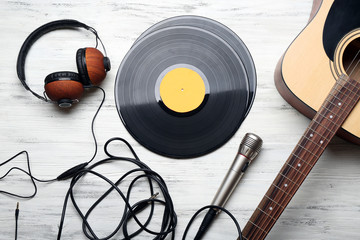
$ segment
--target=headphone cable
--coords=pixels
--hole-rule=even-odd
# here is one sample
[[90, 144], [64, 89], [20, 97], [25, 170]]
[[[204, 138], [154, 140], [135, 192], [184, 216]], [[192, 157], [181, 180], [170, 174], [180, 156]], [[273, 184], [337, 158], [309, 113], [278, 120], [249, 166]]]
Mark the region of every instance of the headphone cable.
[[25, 150], [18, 153], [4, 162], [0, 163], [0, 167], [1, 167], [12, 161], [20, 156], [24, 154], [26, 158], [27, 170], [17, 167], [13, 167], [8, 170], [4, 175], [0, 177], [0, 180], [4, 179], [8, 175], [15, 170], [22, 172], [28, 176], [29, 176], [31, 182], [33, 186], [34, 192], [29, 195], [22, 195], [13, 193], [6, 191], [0, 190], [0, 193], [15, 197], [26, 199], [30, 199], [34, 197], [37, 193], [37, 187], [36, 182], [47, 183], [51, 182], [64, 180], [70, 178], [78, 171], [84, 168], [95, 159], [98, 151], [98, 146], [97, 139], [95, 133], [94, 127], [96, 118], [99, 112], [102, 107], [106, 97], [105, 90], [98, 86], [91, 86], [90, 88], [96, 88], [101, 90], [103, 94], [102, 99], [92, 119], [91, 126], [91, 131], [94, 143], [94, 153], [92, 157], [89, 161], [79, 164], [67, 170], [54, 179], [44, 180], [36, 178], [32, 173], [30, 164], [30, 160], [29, 153]]

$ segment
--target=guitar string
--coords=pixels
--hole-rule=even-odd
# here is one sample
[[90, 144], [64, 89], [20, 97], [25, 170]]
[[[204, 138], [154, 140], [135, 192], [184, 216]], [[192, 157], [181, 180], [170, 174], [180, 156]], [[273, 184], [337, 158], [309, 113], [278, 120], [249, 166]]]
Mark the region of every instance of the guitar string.
[[[360, 89], [355, 85], [350, 82], [346, 82], [354, 88], [348, 90], [350, 91], [350, 92], [356, 95], [358, 95], [360, 91]], [[346, 95], [344, 99], [345, 101], [349, 100], [349, 97], [351, 101], [352, 98], [348, 95]], [[270, 200], [274, 202], [274, 203], [278, 203], [276, 202], [272, 199], [268, 197], [269, 199]], [[310, 140], [311, 142], [311, 140], [307, 138], [306, 140], [305, 138], [305, 142]], [[348, 89], [345, 84], [344, 87]], [[357, 89], [356, 92], [351, 90], [354, 90]], [[279, 204], [283, 204], [283, 200], [282, 202]], [[330, 111], [332, 110], [327, 109]], [[332, 132], [327, 133], [329, 134]], [[282, 191], [284, 190], [279, 189]], [[327, 141], [328, 140], [326, 136]], [[269, 224], [265, 225], [268, 226], [268, 225]], [[280, 194], [283, 195], [285, 194]], [[276, 213], [278, 212], [277, 210]], [[335, 90], [337, 90], [336, 88]], [[324, 148], [323, 150], [325, 150]], [[340, 119], [341, 121], [341, 118]]]
[[[266, 197], [273, 203], [282, 207], [284, 203], [284, 196], [289, 194], [286, 194], [287, 193], [281, 190], [280, 188], [281, 188], [282, 183], [279, 187], [275, 188], [274, 190], [277, 190], [279, 193], [277, 194], [277, 198], [280, 195], [280, 198], [282, 201], [276, 202], [274, 197], [273, 198], [271, 198], [265, 194], [265, 196], [264, 197]], [[260, 230], [263, 230], [263, 228], [266, 228], [267, 229], [269, 226], [270, 222], [267, 221], [262, 221], [262, 224], [261, 224], [261, 221], [260, 224], [262, 228], [260, 228], [257, 226]], [[268, 208], [272, 207], [270, 202], [270, 207], [269, 207], [269, 203], [268, 204], [266, 204], [266, 208], [265, 208], [265, 206], [263, 207], [265, 211], [267, 207]], [[293, 187], [287, 188], [291, 190], [289, 192], [291, 194], [291, 191], [294, 190], [294, 185], [291, 185]], [[281, 209], [278, 209], [276, 211], [272, 211], [273, 214], [277, 214]], [[270, 218], [268, 216], [265, 216], [262, 213], [263, 217], [266, 219]], [[260, 232], [255, 232], [256, 235], [255, 235], [257, 237], [258, 235], [257, 234], [261, 234]], [[280, 174], [281, 170], [279, 171], [278, 175], [280, 178], [283, 179], [283, 178], [281, 178]], [[288, 174], [291, 169], [288, 169], [287, 173], [284, 174]], [[274, 184], [274, 182], [272, 183], [272, 186], [276, 187], [276, 185]], [[295, 156], [297, 159], [302, 160], [301, 158]], [[257, 208], [258, 210], [264, 212], [258, 207]], [[288, 163], [289, 161], [285, 162]], [[264, 223], [266, 224], [264, 225]], [[296, 159], [295, 162], [296, 162]], [[254, 225], [254, 224], [251, 224]], [[254, 236], [251, 236], [254, 237]], [[294, 154], [293, 155], [294, 156]], [[311, 170], [311, 168], [310, 169]]]
[[[306, 138], [304, 142], [306, 145], [306, 141], [312, 141], [308, 139], [308, 138], [307, 139]], [[349, 98], [349, 96], [346, 97]], [[330, 134], [330, 133], [331, 132], [327, 133]], [[291, 170], [290, 168], [289, 170]], [[354, 85], [354, 87], [355, 87], [355, 86]], [[353, 93], [354, 93], [354, 92], [353, 91]], [[301, 172], [300, 171], [300, 173], [301, 173]], [[281, 189], [280, 188], [280, 190], [281, 190]], [[282, 203], [281, 202], [281, 204], [282, 204]]]
[[[346, 72], [351, 68], [353, 64], [360, 52], [360, 50], [358, 50], [357, 54], [355, 56], [352, 60], [350, 64], [346, 70]], [[351, 77], [354, 71], [360, 62], [360, 60], [358, 60], [353, 69], [349, 75], [349, 79]], [[306, 139], [303, 139], [305, 144], [310, 141], [308, 138], [304, 138]], [[276, 203], [278, 203], [273, 200], [275, 199], [271, 199], [270, 197], [268, 197], [272, 202]], [[330, 138], [329, 140], [327, 136], [326, 139], [328, 141], [332, 140]], [[292, 169], [289, 168], [286, 174]], [[283, 200], [280, 204], [281, 207], [283, 203]], [[347, 99], [350, 96], [346, 96]], [[331, 132], [328, 132], [328, 134], [331, 134]], [[320, 147], [318, 150], [320, 150], [322, 149]], [[312, 167], [311, 167], [309, 172], [311, 171]], [[283, 196], [280, 198], [283, 199]], [[326, 150], [324, 149], [322, 150], [322, 151]], [[300, 160], [303, 160], [299, 158], [298, 158]], [[293, 188], [289, 190], [293, 190]], [[307, 131], [310, 129], [305, 130]], [[280, 170], [279, 173], [280, 175]], [[285, 194], [280, 194], [283, 195]], [[305, 137], [305, 134], [304, 135]], [[297, 158], [296, 156], [295, 157]], [[297, 192], [297, 189], [296, 190]], [[266, 197], [266, 194], [265, 195]]]
[[345, 72], [349, 72], [348, 71], [353, 63], [360, 52], [360, 48], [357, 53], [353, 59], [352, 60], [349, 66], [348, 67], [345, 71]]
[[[360, 59], [359, 59], [353, 69], [349, 75], [349, 79], [358, 65], [360, 61]], [[353, 62], [356, 58], [358, 55], [360, 51], [360, 48], [359, 50], [352, 61], [353, 64]], [[349, 68], [351, 65], [350, 63], [350, 65]]]
[[[284, 194], [288, 195], [285, 191], [278, 187], [274, 184], [273, 185], [279, 189], [280, 193], [280, 195], [286, 195]], [[266, 229], [269, 227], [270, 222], [266, 221], [265, 222], [265, 226], [261, 226]], [[281, 196], [282, 201], [279, 203], [278, 204], [278, 205], [283, 206], [284, 202], [285, 199], [283, 197], [285, 196]], [[269, 197], [268, 197], [272, 202], [277, 203], [275, 200], [276, 199], [273, 199]], [[290, 191], [289, 194], [291, 194], [291, 192], [294, 188], [294, 186], [293, 186]], [[279, 209], [275, 212], [278, 213], [280, 209]], [[266, 216], [264, 216], [268, 219], [270, 217]], [[327, 135], [332, 133], [330, 132], [329, 131]], [[307, 140], [308, 139], [305, 139], [305, 143]], [[261, 210], [259, 207], [258, 209], [261, 211]], [[274, 224], [276, 223], [276, 219], [274, 223]], [[295, 190], [297, 191], [297, 190], [299, 187]], [[302, 176], [299, 177], [303, 178]], [[259, 234], [259, 232], [256, 233]], [[322, 149], [317, 149], [320, 150]], [[291, 170], [290, 168], [289, 170]], [[260, 230], [262, 230], [261, 228]], [[257, 236], [256, 234], [255, 236]], [[311, 169], [310, 170], [311, 172]], [[279, 173], [280, 175], [280, 172]]]
[[[269, 196], [265, 195], [269, 200], [278, 205], [282, 207], [283, 207], [284, 201], [286, 199], [282, 198], [285, 196], [283, 195], [289, 195], [283, 190], [280, 189], [282, 188], [277, 187], [278, 188], [280, 192], [281, 198], [282, 201], [276, 202], [275, 199], [270, 198]], [[294, 190], [294, 186], [296, 185], [291, 185], [293, 186], [288, 189], [290, 189], [289, 194], [291, 194], [291, 191]], [[268, 228], [269, 225], [267, 223], [265, 226], [261, 226], [264, 228]], [[278, 213], [279, 213], [280, 207], [276, 212], [275, 210], [275, 214]], [[298, 159], [304, 161], [301, 158], [297, 157]], [[273, 185], [276, 187], [276, 185], [274, 183]], [[287, 174], [289, 172], [288, 170]], [[298, 189], [297, 187], [296, 191]], [[309, 172], [311, 169], [310, 167], [310, 169]], [[289, 170], [291, 170], [290, 168]], [[302, 177], [301, 175], [300, 177]], [[261, 210], [260, 208], [259, 210]], [[266, 218], [268, 218], [267, 216]], [[311, 165], [310, 166], [311, 168]], [[279, 173], [280, 175], [280, 172]]]
[[[351, 68], [355, 60], [359, 54], [360, 52], [360, 50], [359, 49], [357, 53], [355, 56], [352, 60], [350, 64], [346, 70], [346, 72]], [[349, 75], [349, 79], [360, 62], [360, 60], [358, 60], [353, 69]], [[311, 140], [305, 137], [306, 138], [303, 138], [305, 145], [309, 142]], [[282, 188], [277, 187], [280, 191], [281, 195], [287, 194], [286, 193], [286, 192], [282, 190], [280, 189]], [[332, 140], [327, 138], [329, 137], [329, 135], [324, 138], [328, 141]], [[288, 174], [292, 168], [289, 168], [286, 174]], [[316, 150], [320, 150], [324, 151], [325, 149], [320, 148]], [[277, 203], [281, 206], [282, 206], [283, 202], [282, 200], [281, 203]], [[291, 194], [290, 192], [295, 189], [292, 187], [289, 192]], [[272, 199], [272, 202], [276, 203], [278, 202], [274, 201], [276, 199]], [[295, 191], [297, 191], [298, 190], [300, 186], [299, 185]], [[327, 134], [331, 135], [331, 134], [330, 130]], [[268, 226], [268, 224], [266, 224], [265, 228], [269, 227]], [[312, 166], [309, 171], [309, 172], [312, 170]], [[346, 98], [349, 98], [349, 96], [346, 96]], [[303, 159], [297, 158], [300, 160], [302, 160]], [[276, 219], [274, 224], [275, 224], [277, 220]], [[270, 201], [270, 199], [272, 198], [268, 197]], [[283, 196], [280, 198], [283, 199]], [[257, 208], [258, 209], [261, 211], [261, 209]], [[306, 134], [303, 135], [303, 136], [304, 137]], [[281, 174], [279, 170], [279, 174]], [[276, 187], [274, 183], [273, 185]], [[293, 185], [291, 186], [295, 186], [295, 187], [297, 186]], [[305, 130], [308, 131], [309, 129]], [[302, 178], [301, 174], [300, 177]], [[295, 195], [293, 194], [292, 194], [293, 196]], [[278, 213], [278, 211], [275, 212]], [[268, 218], [267, 215], [266, 218]], [[291, 167], [290, 164], [289, 166]], [[295, 173], [297, 174], [296, 171]], [[296, 170], [295, 168], [294, 170]], [[301, 171], [300, 173], [302, 173]], [[278, 210], [280, 210], [279, 208]], [[306, 179], [306, 176], [305, 177]]]

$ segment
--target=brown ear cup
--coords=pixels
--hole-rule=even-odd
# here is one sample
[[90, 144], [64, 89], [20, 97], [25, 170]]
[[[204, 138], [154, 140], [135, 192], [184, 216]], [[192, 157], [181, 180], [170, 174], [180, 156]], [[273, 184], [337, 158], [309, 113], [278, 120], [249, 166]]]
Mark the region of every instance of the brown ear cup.
[[100, 51], [95, 48], [82, 48], [77, 51], [76, 58], [76, 62], [79, 73], [85, 87], [86, 86], [94, 85], [96, 86], [100, 84], [104, 80], [106, 76], [106, 72], [104, 64], [104, 55]]
[[78, 73], [73, 72], [62, 71], [64, 72], [57, 72], [49, 74], [45, 79], [45, 91], [47, 96], [53, 101], [57, 101], [60, 107], [70, 107], [74, 101], [77, 101], [82, 95], [84, 90], [83, 85], [80, 79]]

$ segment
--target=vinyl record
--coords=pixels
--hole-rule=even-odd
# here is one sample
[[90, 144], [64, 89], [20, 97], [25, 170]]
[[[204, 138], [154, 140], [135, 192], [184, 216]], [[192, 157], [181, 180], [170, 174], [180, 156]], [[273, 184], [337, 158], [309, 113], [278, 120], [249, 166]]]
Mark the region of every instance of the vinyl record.
[[257, 81], [256, 83], [256, 72], [254, 63], [251, 55], [248, 49], [244, 43], [239, 37], [239, 36], [226, 26], [212, 19], [200, 16], [188, 15], [183, 15], [166, 19], [157, 23], [153, 25], [139, 36], [135, 43], [141, 39], [148, 34], [152, 32], [163, 28], [175, 26], [188, 26], [197, 27], [211, 32], [215, 34], [227, 42], [234, 50], [242, 61], [248, 76], [249, 90], [248, 111], [244, 117], [245, 117], [250, 110], [252, 105], [255, 98]]
[[134, 44], [121, 63], [116, 77], [115, 92], [116, 105], [120, 116], [126, 128], [135, 139], [150, 150], [163, 155], [176, 158], [187, 158], [199, 156], [208, 153], [224, 144], [238, 129], [247, 111], [249, 95], [248, 77], [244, 66], [238, 55], [228, 43], [212, 32], [195, 27], [185, 26], [176, 26], [159, 29], [148, 34]]

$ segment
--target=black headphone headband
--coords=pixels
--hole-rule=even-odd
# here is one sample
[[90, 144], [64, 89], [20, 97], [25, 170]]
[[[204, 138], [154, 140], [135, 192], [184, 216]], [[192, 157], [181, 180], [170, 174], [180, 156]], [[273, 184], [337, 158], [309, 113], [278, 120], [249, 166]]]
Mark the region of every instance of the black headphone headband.
[[40, 37], [49, 32], [60, 29], [77, 28], [83, 28], [92, 32], [96, 37], [98, 39], [97, 33], [95, 29], [85, 24], [75, 20], [67, 19], [59, 20], [47, 23], [41, 26], [35, 30], [27, 37], [22, 46], [19, 52], [17, 63], [17, 74], [19, 79], [22, 83], [24, 87], [37, 97], [43, 100], [47, 101], [47, 99], [32, 91], [26, 83], [25, 72], [25, 62], [27, 54], [31, 47]]

